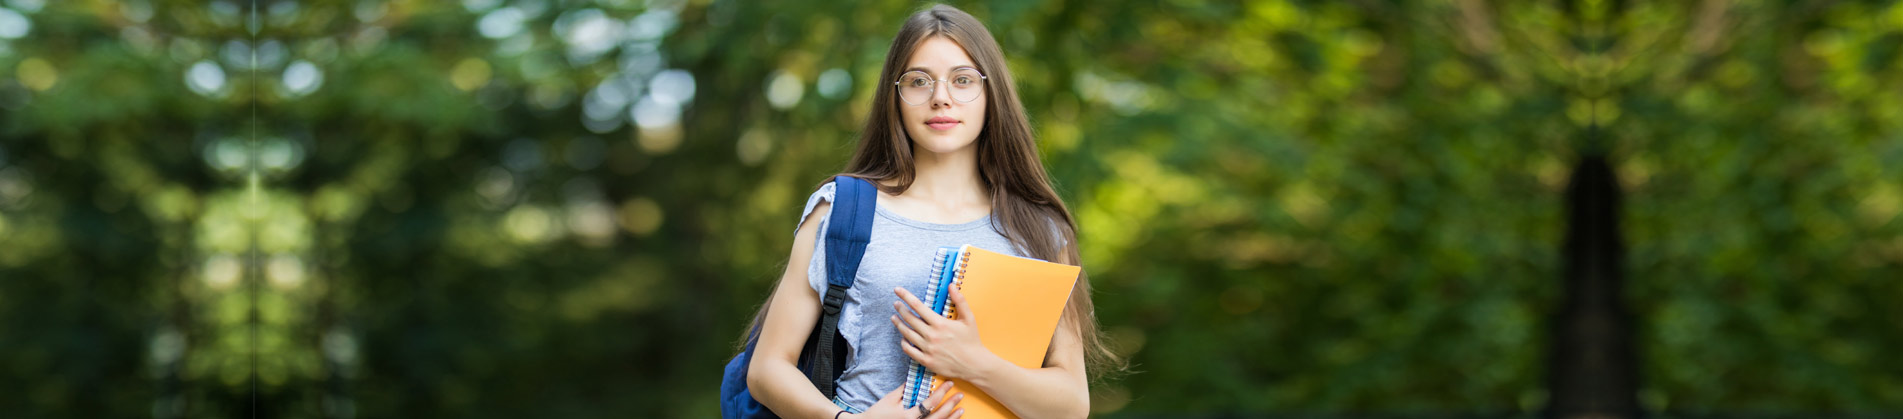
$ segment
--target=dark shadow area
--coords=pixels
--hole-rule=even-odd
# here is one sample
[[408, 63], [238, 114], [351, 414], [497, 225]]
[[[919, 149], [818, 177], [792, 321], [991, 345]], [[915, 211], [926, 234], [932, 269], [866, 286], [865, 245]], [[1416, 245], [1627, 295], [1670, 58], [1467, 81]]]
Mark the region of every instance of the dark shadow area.
[[1632, 337], [1633, 321], [1623, 298], [1625, 246], [1619, 229], [1620, 207], [1620, 189], [1617, 177], [1602, 156], [1587, 156], [1575, 168], [1566, 191], [1567, 227], [1563, 252], [1563, 302], [1554, 320], [1553, 341], [1550, 349], [1548, 387], [1551, 399], [1544, 416], [1550, 418], [1634, 418], [1642, 415], [1637, 399], [1637, 359]]

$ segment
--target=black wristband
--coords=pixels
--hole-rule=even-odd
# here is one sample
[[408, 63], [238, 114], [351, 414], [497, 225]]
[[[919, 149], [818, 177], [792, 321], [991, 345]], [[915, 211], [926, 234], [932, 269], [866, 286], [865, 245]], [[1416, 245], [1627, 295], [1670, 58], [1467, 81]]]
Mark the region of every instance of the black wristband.
[[842, 410], [838, 412], [835, 415], [834, 419], [839, 419], [840, 416], [847, 412], [846, 410]]

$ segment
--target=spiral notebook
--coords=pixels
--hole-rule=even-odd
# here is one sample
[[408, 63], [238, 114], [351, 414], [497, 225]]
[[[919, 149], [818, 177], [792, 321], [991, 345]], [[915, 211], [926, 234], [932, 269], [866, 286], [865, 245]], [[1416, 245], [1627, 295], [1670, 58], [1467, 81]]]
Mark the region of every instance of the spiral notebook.
[[[958, 289], [964, 296], [971, 312], [980, 313], [976, 323], [982, 344], [1000, 357], [1020, 367], [1040, 368], [1062, 313], [1081, 270], [1079, 267], [1002, 254], [967, 245], [940, 248], [934, 260], [931, 279], [920, 300], [942, 315], [956, 319], [957, 314], [949, 301], [949, 289]], [[952, 394], [964, 393], [965, 397], [958, 407], [965, 409], [965, 418], [1015, 418], [1013, 414], [993, 398], [961, 380], [949, 380], [958, 383]], [[911, 407], [929, 396], [935, 387], [946, 381], [915, 361], [908, 361], [907, 375], [902, 390], [902, 406]]]

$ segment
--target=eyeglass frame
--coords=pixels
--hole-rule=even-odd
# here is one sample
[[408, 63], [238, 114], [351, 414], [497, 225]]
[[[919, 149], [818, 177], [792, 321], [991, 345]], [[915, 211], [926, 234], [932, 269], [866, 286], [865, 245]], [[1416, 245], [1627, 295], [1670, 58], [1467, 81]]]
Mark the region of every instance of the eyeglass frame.
[[[919, 106], [930, 103], [930, 98], [936, 94], [936, 89], [944, 80], [933, 76], [927, 71], [920, 69], [914, 69], [901, 73], [899, 79], [892, 82], [895, 87], [895, 94], [900, 97], [901, 101], [912, 106]], [[911, 73], [921, 73], [930, 84], [928, 85], [931, 89], [926, 98], [927, 100], [920, 103], [913, 103], [905, 98], [903, 91], [907, 88], [901, 84], [906, 75]], [[972, 66], [961, 66], [951, 69], [951, 73], [955, 73], [961, 70], [969, 70], [977, 74], [981, 85], [988, 85], [988, 77], [983, 72]], [[951, 87], [947, 86], [947, 96], [959, 103], [972, 103], [980, 98], [974, 97], [970, 100], [960, 100], [951, 94]]]

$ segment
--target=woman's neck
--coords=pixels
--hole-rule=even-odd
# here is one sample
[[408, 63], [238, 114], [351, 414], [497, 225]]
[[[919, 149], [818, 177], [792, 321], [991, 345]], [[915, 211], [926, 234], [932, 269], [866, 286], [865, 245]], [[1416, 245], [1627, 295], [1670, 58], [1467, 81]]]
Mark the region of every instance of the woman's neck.
[[914, 166], [914, 181], [904, 194], [949, 206], [975, 205], [989, 207], [989, 197], [979, 177], [974, 145], [949, 153], [936, 153], [917, 146], [913, 146]]

